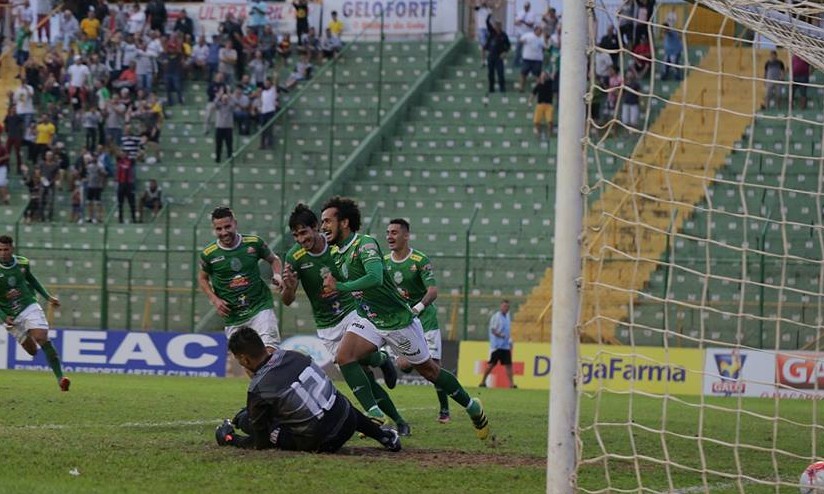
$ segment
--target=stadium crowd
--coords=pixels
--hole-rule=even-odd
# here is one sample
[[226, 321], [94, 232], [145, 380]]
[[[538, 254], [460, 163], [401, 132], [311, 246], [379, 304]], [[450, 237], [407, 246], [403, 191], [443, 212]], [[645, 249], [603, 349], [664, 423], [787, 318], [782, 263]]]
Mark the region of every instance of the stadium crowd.
[[[26, 186], [30, 200], [24, 217], [30, 222], [54, 220], [55, 195], [66, 194], [72, 208], [71, 221], [96, 223], [104, 219], [103, 198], [110, 182], [115, 185], [120, 222], [124, 221], [123, 206], [129, 204], [132, 222], [141, 221], [144, 208], [156, 215], [164, 200], [155, 180], [152, 191], [148, 181], [136, 209], [137, 164], [153, 165], [162, 159], [160, 149], [163, 124], [170, 108], [186, 103], [186, 81], [201, 79], [207, 101], [203, 125], [204, 135], [215, 126], [216, 162], [233, 154], [233, 132], [248, 136], [273, 118], [279, 105], [279, 92], [287, 92], [311, 77], [315, 65], [336, 56], [343, 47], [340, 36], [344, 27], [334, 12], [322, 38], [308, 24], [307, 0], [295, 0], [297, 44], [292, 45], [293, 31], [276, 33], [267, 16], [268, 6], [263, 0], [251, 3], [248, 20], [227, 13], [216, 34], [207, 39], [183, 9], [171, 24], [164, 0], [152, 0], [145, 6], [102, 0], [85, 0], [64, 4], [65, 9], [50, 17], [25, 0], [13, 8], [14, 57], [19, 67], [19, 87], [7, 94], [8, 110], [3, 121], [4, 142], [0, 143], [0, 200], [9, 205], [8, 183], [11, 166]], [[78, 148], [69, 150], [61, 126], [70, 126], [72, 133], [82, 133]], [[30, 55], [35, 33], [46, 52], [42, 60]], [[275, 139], [270, 130], [262, 135], [261, 148], [272, 148]], [[280, 84], [278, 71], [290, 65], [294, 56], [294, 71]], [[32, 20], [40, 20], [34, 33]]]

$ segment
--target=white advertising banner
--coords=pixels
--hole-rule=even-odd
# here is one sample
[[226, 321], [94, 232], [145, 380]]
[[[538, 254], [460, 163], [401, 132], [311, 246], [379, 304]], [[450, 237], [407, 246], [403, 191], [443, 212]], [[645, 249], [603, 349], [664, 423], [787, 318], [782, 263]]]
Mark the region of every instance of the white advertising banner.
[[[194, 22], [196, 35], [204, 34], [210, 36], [217, 33], [219, 25], [226, 20], [226, 16], [230, 13], [236, 18], [249, 19], [250, 4], [246, 2], [235, 2], [230, 0], [222, 2], [194, 3], [167, 3], [167, 10], [169, 14], [169, 25], [173, 25], [181, 10], [185, 9], [188, 15]], [[296, 28], [295, 12], [291, 2], [266, 2], [267, 8], [267, 18], [277, 33], [290, 33], [294, 36]], [[319, 4], [309, 3], [309, 25], [319, 27], [321, 8]]]
[[456, 0], [324, 0], [323, 5], [323, 26], [327, 26], [331, 18], [331, 12], [336, 11], [344, 26], [343, 40], [350, 39], [365, 30], [363, 36], [372, 40], [379, 36], [381, 12], [384, 16], [384, 33], [388, 36], [424, 36], [429, 33], [430, 7], [432, 12], [431, 27], [432, 33], [440, 35], [456, 33], [458, 29], [458, 7]]
[[739, 396], [790, 399], [824, 399], [824, 353], [793, 351], [779, 352], [752, 350], [732, 350], [728, 348], [711, 348], [706, 350], [704, 372], [704, 395], [709, 396]]
[[711, 348], [706, 350], [704, 368], [704, 394], [708, 396], [761, 396], [765, 393], [772, 393], [775, 388], [775, 357], [773, 353], [753, 350], [734, 350], [727, 348]]

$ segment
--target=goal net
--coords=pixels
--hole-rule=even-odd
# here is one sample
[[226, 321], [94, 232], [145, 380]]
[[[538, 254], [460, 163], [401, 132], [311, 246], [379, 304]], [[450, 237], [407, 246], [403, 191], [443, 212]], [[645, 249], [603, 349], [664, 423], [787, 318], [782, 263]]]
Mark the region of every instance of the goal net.
[[815, 1], [755, 0], [700, 0], [693, 3], [589, 0], [587, 118], [584, 145], [586, 165], [581, 301], [578, 328], [581, 339], [578, 368], [577, 483], [578, 492], [797, 492], [801, 471], [824, 455], [824, 344], [824, 229], [822, 225], [824, 174], [824, 4]]

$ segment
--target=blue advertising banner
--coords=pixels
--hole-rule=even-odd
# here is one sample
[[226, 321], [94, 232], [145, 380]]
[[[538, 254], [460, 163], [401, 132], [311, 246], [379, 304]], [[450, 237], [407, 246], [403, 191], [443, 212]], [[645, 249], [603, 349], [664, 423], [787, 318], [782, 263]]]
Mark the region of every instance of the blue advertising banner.
[[[197, 334], [193, 333], [106, 331], [87, 330], [49, 330], [49, 336], [59, 355], [65, 373], [85, 373], [167, 375], [205, 377], [222, 377], [226, 376], [227, 343], [224, 333]], [[31, 356], [10, 336], [7, 345], [0, 347], [5, 353], [0, 360], [9, 369], [41, 370], [50, 371], [42, 351], [38, 351], [35, 357]]]

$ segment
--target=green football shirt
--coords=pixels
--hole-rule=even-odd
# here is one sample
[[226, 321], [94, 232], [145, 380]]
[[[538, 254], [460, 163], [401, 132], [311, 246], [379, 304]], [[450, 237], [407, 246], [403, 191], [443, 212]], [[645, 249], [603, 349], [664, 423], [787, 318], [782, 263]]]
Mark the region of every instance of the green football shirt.
[[[429, 287], [436, 286], [436, 281], [431, 262], [425, 254], [413, 248], [409, 255], [402, 261], [394, 261], [391, 254], [384, 256], [386, 269], [397, 287], [399, 293], [411, 307], [421, 301]], [[425, 331], [440, 330], [437, 318], [437, 307], [433, 304], [429, 304], [418, 316]]]
[[331, 249], [327, 246], [321, 254], [313, 254], [297, 244], [287, 252], [285, 261], [296, 274], [309, 300], [317, 328], [322, 329], [332, 327], [341, 322], [352, 310], [356, 310], [356, 302], [350, 293], [324, 290], [323, 280], [327, 273], [331, 273], [339, 280], [340, 275], [333, 258]]
[[[30, 305], [37, 303], [36, 288], [39, 284], [31, 272], [29, 260], [25, 257], [19, 256], [13, 256], [13, 262], [10, 266], [0, 265], [0, 311], [7, 316], [16, 317]], [[41, 294], [45, 294], [45, 289]]]
[[241, 240], [235, 248], [230, 249], [222, 247], [216, 240], [207, 245], [201, 253], [201, 266], [204, 272], [208, 274], [215, 294], [229, 304], [230, 312], [224, 319], [225, 326], [237, 325], [250, 319], [263, 310], [274, 308], [271, 290], [260, 276], [259, 260], [268, 258], [273, 254], [268, 246], [260, 237], [253, 235], [240, 235]]
[[339, 248], [335, 246], [332, 253], [341, 275], [341, 281], [356, 280], [368, 274], [364, 265], [375, 262], [380, 263], [383, 274], [383, 279], [380, 285], [357, 292], [352, 293], [357, 300], [359, 315], [371, 321], [378, 330], [391, 331], [405, 328], [412, 323], [414, 315], [398, 292], [383, 264], [383, 256], [375, 239], [367, 235], [355, 234], [345, 245]]

